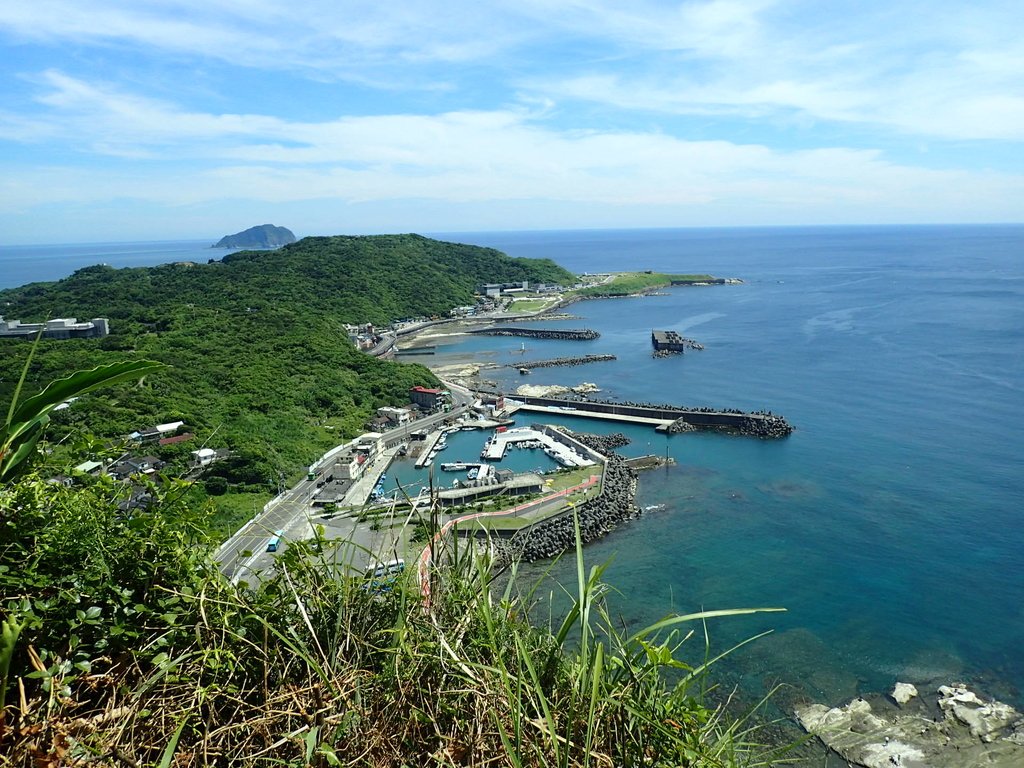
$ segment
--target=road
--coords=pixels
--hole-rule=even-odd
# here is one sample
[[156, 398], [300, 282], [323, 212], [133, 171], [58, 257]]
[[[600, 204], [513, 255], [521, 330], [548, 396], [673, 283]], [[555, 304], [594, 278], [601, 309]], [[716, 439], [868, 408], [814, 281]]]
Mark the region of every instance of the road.
[[[272, 555], [265, 552], [267, 543], [277, 530], [286, 531], [291, 538], [306, 538], [302, 526], [307, 525], [313, 496], [317, 489], [317, 481], [304, 478], [293, 487], [271, 501], [251, 520], [221, 546], [216, 556], [221, 565], [221, 571], [234, 582], [248, 574], [256, 575], [272, 563]], [[472, 402], [472, 393], [460, 387], [458, 391], [452, 390], [454, 400], [461, 403], [450, 411], [428, 415], [383, 434], [386, 446], [393, 446], [408, 440], [411, 433], [423, 429], [429, 430], [448, 419], [454, 419], [468, 411], [468, 402]], [[372, 472], [378, 468], [367, 469]], [[286, 540], [281, 547], [287, 546]]]

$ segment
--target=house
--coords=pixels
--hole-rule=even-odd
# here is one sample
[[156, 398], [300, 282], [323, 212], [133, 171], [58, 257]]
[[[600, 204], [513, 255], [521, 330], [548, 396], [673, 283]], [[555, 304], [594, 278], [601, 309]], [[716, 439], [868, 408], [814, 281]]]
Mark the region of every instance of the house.
[[163, 467], [164, 463], [158, 457], [152, 456], [137, 457], [126, 454], [111, 465], [107, 471], [110, 476], [121, 480], [141, 474], [153, 474]]
[[193, 466], [198, 467], [203, 467], [208, 466], [218, 459], [218, 455], [216, 450], [208, 448], [201, 448], [191, 452], [193, 459]]
[[411, 418], [411, 414], [410, 410], [406, 408], [388, 407], [382, 407], [377, 409], [377, 414], [391, 424], [396, 425], [400, 425], [408, 423]]
[[86, 461], [74, 467], [75, 471], [91, 475], [95, 475], [99, 474], [103, 467], [102, 461]]
[[170, 445], [188, 441], [194, 438], [194, 433], [186, 432], [179, 435], [175, 435], [170, 437], [163, 437], [159, 439], [159, 445], [162, 446]]
[[168, 423], [156, 425], [155, 427], [136, 431], [129, 434], [128, 439], [136, 443], [140, 443], [159, 442], [161, 439], [174, 436], [178, 429], [184, 426], [184, 421], [177, 421]]

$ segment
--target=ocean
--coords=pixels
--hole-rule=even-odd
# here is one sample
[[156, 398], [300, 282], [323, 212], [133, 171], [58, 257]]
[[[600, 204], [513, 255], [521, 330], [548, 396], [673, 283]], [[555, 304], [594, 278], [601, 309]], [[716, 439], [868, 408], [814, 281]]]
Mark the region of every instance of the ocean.
[[99, 264], [107, 264], [115, 268], [147, 266], [183, 261], [206, 262], [211, 259], [218, 259], [239, 249], [214, 249], [210, 246], [217, 240], [186, 240], [180, 241], [125, 242], [57, 245], [0, 246], [0, 289], [14, 287], [32, 282], [52, 281], [62, 279], [78, 269]]
[[[538, 369], [521, 379], [512, 367], [484, 374], [508, 385], [595, 382], [605, 397], [684, 405], [768, 409], [785, 416], [797, 430], [781, 442], [698, 433], [666, 437], [645, 428], [566, 418], [591, 431], [626, 431], [633, 440], [626, 453], [670, 453], [678, 464], [642, 474], [638, 502], [655, 509], [586, 549], [588, 563], [610, 562], [611, 608], [627, 625], [648, 624], [673, 611], [779, 606], [788, 612], [715, 620], [708, 628], [715, 651], [769, 629], [773, 633], [738, 650], [716, 669], [749, 702], [781, 682], [780, 703], [803, 697], [835, 705], [860, 694], [888, 691], [897, 680], [928, 688], [962, 679], [1020, 708], [1024, 699], [1024, 396], [1024, 226], [940, 227], [718, 229], [447, 234], [443, 238], [499, 248], [512, 256], [549, 257], [574, 272], [643, 269], [741, 278], [741, 285], [673, 288], [658, 296], [580, 302], [568, 308], [577, 319], [546, 323], [552, 327], [589, 327], [602, 334], [591, 342], [530, 341], [520, 355], [521, 339], [451, 337], [440, 343], [434, 362], [477, 360], [502, 363], [589, 353], [614, 353], [618, 360], [573, 368]], [[0, 250], [0, 286], [58, 277], [80, 266], [87, 251], [99, 261], [136, 265], [183, 259], [183, 243], [128, 246]], [[650, 330], [674, 329], [704, 344], [706, 350], [663, 359], [651, 358]], [[482, 438], [461, 432], [443, 459], [471, 458]], [[692, 659], [703, 656], [703, 642], [690, 640]], [[567, 577], [571, 565], [557, 564], [553, 575]], [[206, 258], [223, 255], [192, 244]], [[399, 466], [394, 476], [413, 477]]]
[[[547, 325], [596, 328], [602, 337], [592, 342], [528, 341], [528, 353], [516, 355], [521, 339], [456, 339], [439, 349], [439, 361], [471, 359], [500, 362], [591, 353], [615, 353], [619, 360], [574, 368], [539, 368], [523, 380], [511, 368], [481, 374], [509, 385], [596, 382], [603, 397], [685, 405], [767, 409], [785, 416], [797, 429], [788, 439], [773, 442], [701, 433], [664, 437], [639, 426], [625, 430], [634, 440], [627, 453], [671, 453], [678, 465], [641, 475], [639, 504], [660, 507], [587, 549], [589, 563], [612, 562], [605, 576], [618, 593], [609, 602], [626, 624], [649, 624], [671, 611], [780, 606], [788, 612], [719, 620], [708, 626], [714, 649], [721, 650], [767, 629], [773, 633], [734, 653], [719, 669], [751, 702], [778, 682], [787, 686], [776, 698], [840, 704], [857, 695], [890, 691], [896, 680], [915, 683], [924, 690], [956, 680], [969, 680], [986, 693], [1021, 706], [1024, 681], [1024, 396], [1024, 227], [949, 227], [922, 227], [562, 232], [460, 235], [458, 239], [498, 248], [514, 256], [549, 257], [575, 272], [647, 268], [742, 278], [743, 285], [673, 288], [668, 295], [583, 302], [568, 308], [579, 319]], [[651, 358], [650, 330], [674, 329], [703, 343], [706, 350], [666, 359]], [[621, 431], [602, 422], [576, 420], [592, 431]], [[571, 563], [553, 569], [570, 583]], [[691, 641], [697, 659], [703, 644]]]

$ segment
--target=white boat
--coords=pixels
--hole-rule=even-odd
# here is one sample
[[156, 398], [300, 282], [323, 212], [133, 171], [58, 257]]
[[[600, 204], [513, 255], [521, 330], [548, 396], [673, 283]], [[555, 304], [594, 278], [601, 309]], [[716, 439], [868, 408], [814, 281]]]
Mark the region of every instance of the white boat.
[[467, 475], [467, 479], [472, 480], [478, 479], [477, 478], [480, 470], [476, 467], [472, 467], [474, 468], [470, 469]]
[[442, 470], [447, 471], [463, 471], [469, 468], [470, 465], [463, 462], [447, 462], [440, 465]]

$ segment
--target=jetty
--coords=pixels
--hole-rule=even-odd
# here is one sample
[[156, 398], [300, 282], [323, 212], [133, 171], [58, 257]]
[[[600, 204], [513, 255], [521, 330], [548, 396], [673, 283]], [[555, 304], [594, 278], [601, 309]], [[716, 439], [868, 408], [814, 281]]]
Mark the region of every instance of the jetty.
[[716, 430], [765, 438], [780, 438], [790, 435], [793, 429], [783, 417], [769, 411], [749, 412], [733, 409], [690, 408], [667, 405], [625, 402], [619, 403], [595, 400], [572, 400], [561, 398], [518, 395], [508, 395], [509, 399], [519, 403], [519, 410], [533, 411], [653, 425], [661, 431], [672, 432], [699, 430]]
[[600, 335], [597, 331], [590, 329], [559, 330], [555, 329], [540, 329], [513, 327], [489, 327], [471, 330], [467, 333], [478, 335], [501, 336], [511, 336], [555, 340], [576, 340], [581, 341], [598, 339]]
[[518, 368], [522, 371], [550, 367], [575, 366], [604, 361], [613, 361], [617, 359], [616, 355], [610, 354], [601, 354], [597, 355], [588, 355], [573, 357], [563, 357], [551, 359], [517, 363], [509, 366]]

